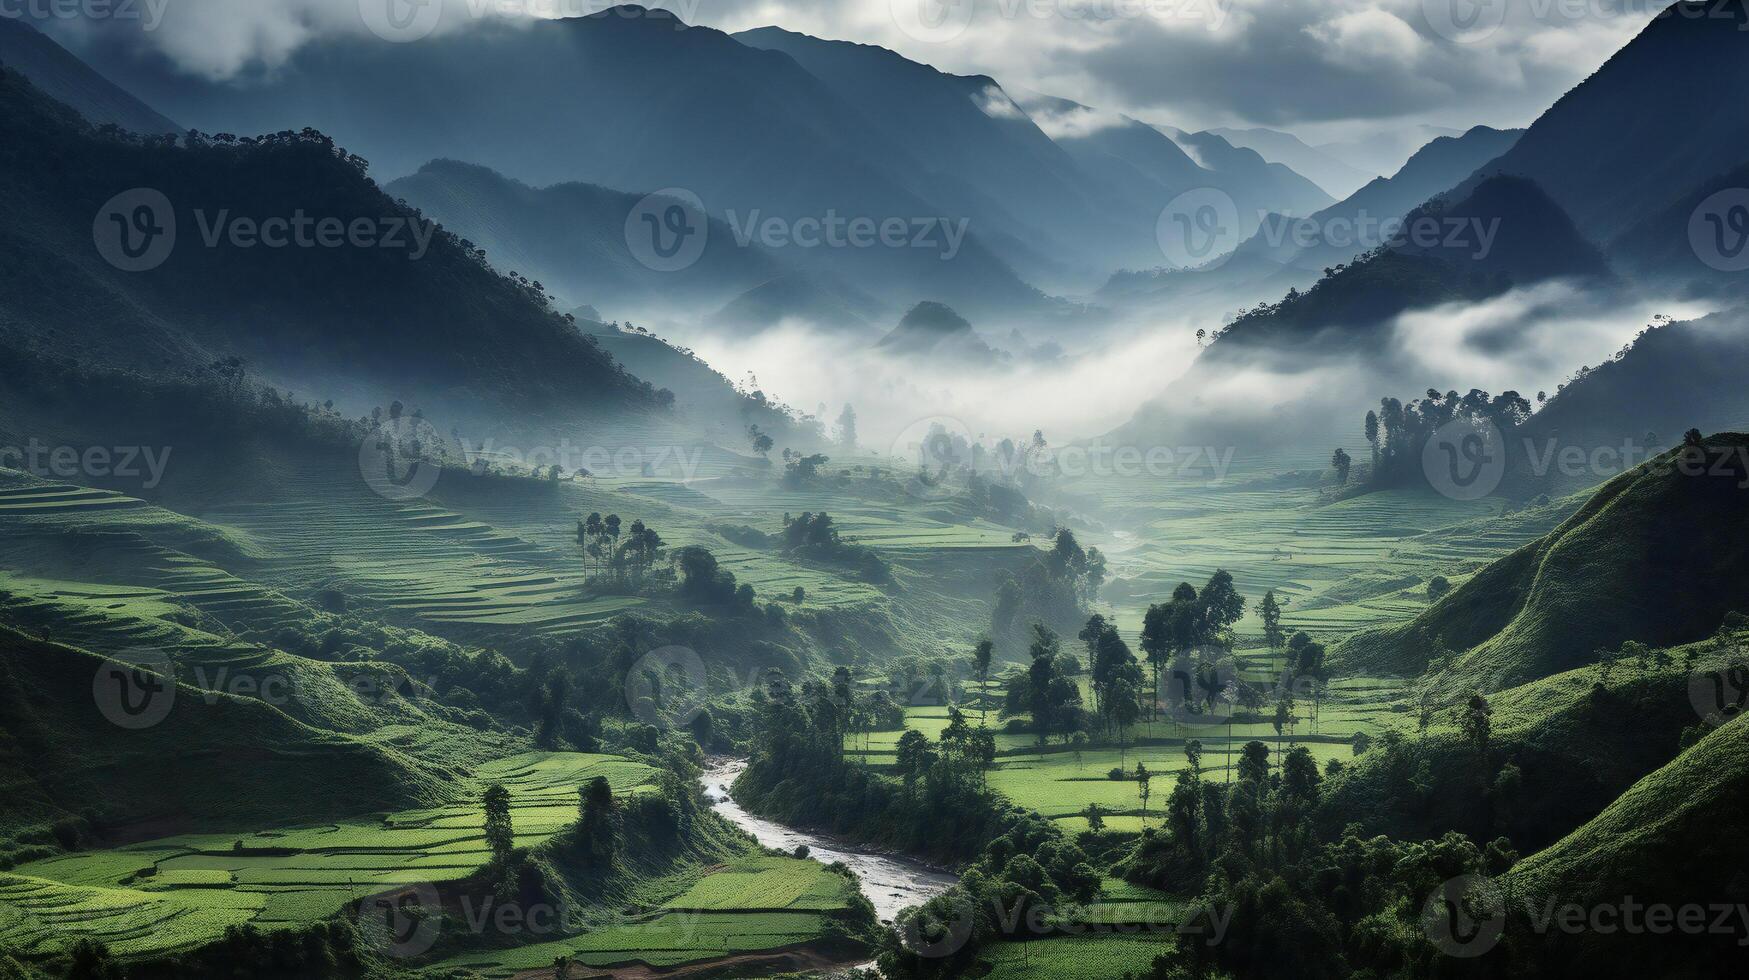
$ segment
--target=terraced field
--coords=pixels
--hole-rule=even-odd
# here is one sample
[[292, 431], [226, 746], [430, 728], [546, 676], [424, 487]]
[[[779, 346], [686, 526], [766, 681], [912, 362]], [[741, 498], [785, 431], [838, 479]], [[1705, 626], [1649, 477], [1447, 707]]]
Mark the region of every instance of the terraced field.
[[295, 925], [333, 916], [349, 903], [400, 885], [463, 879], [488, 859], [478, 798], [483, 787], [496, 781], [510, 790], [517, 846], [536, 846], [577, 817], [577, 787], [594, 776], [606, 776], [618, 795], [646, 791], [656, 771], [618, 757], [572, 753], [531, 753], [491, 763], [474, 773], [453, 805], [319, 826], [285, 827], [232, 835], [193, 835], [159, 839], [109, 850], [78, 852], [28, 864], [0, 876], [0, 944], [32, 955], [63, 947], [79, 938], [98, 939], [122, 956], [185, 949], [219, 938], [226, 926], [248, 922], [263, 927]]
[[580, 965], [602, 967], [641, 963], [658, 968], [740, 954], [774, 950], [817, 940], [828, 920], [845, 912], [856, 889], [851, 880], [812, 860], [777, 857], [747, 857], [716, 868], [690, 884], [676, 882], [677, 894], [644, 898], [647, 909], [613, 919], [578, 936], [515, 948], [463, 954], [434, 964], [429, 971], [440, 974], [463, 967], [491, 977], [507, 977], [521, 971], [550, 967], [558, 956], [567, 956]]

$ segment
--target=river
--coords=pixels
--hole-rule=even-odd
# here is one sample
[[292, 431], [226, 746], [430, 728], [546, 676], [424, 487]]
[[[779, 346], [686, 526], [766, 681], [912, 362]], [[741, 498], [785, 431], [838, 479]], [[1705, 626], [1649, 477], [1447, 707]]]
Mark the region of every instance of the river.
[[729, 788], [747, 766], [743, 760], [713, 760], [702, 776], [706, 796], [716, 813], [752, 834], [763, 846], [792, 852], [798, 845], [808, 845], [810, 858], [826, 864], [841, 862], [855, 871], [863, 891], [883, 923], [890, 923], [899, 911], [939, 895], [957, 882], [958, 877], [932, 869], [909, 859], [848, 849], [839, 842], [751, 815], [730, 798]]

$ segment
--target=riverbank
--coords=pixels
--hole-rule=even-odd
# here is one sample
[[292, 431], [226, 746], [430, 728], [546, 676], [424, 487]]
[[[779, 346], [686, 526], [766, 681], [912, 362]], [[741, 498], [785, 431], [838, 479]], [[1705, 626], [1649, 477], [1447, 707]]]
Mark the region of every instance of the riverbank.
[[940, 894], [957, 883], [958, 877], [913, 859], [857, 849], [823, 835], [800, 830], [750, 814], [730, 797], [730, 789], [746, 766], [745, 760], [720, 758], [711, 760], [702, 777], [706, 796], [716, 813], [750, 833], [763, 846], [790, 852], [803, 845], [809, 847], [809, 857], [826, 864], [841, 862], [855, 871], [863, 892], [873, 906], [881, 923], [890, 925], [901, 909], [920, 904]]

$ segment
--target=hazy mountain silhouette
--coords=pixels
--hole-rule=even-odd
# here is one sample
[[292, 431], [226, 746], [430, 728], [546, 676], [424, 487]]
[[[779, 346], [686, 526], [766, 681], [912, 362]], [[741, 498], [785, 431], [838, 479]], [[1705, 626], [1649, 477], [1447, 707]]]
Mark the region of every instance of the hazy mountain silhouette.
[[1255, 150], [1267, 160], [1287, 166], [1311, 180], [1327, 193], [1338, 199], [1345, 198], [1380, 175], [1349, 164], [1326, 152], [1308, 145], [1292, 134], [1266, 128], [1216, 128], [1206, 131], [1224, 139], [1233, 146]]
[[0, 17], [0, 65], [25, 75], [37, 89], [77, 110], [85, 119], [98, 126], [113, 124], [131, 132], [154, 134], [179, 132], [179, 126], [109, 80], [21, 18]]
[[1605, 243], [1709, 180], [1749, 160], [1749, 102], [1737, 96], [1749, 88], [1749, 6], [1738, 1], [1675, 3], [1589, 77], [1541, 115], [1513, 147], [1485, 169], [1485, 173], [1519, 174], [1535, 180], [1569, 214], [1589, 241]]

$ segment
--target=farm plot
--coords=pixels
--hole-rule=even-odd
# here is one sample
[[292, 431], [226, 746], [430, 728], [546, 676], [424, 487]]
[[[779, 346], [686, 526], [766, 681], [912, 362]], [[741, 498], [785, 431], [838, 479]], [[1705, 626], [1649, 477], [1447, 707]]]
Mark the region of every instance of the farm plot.
[[671, 896], [647, 896], [649, 906], [585, 934], [528, 946], [463, 954], [431, 966], [435, 973], [464, 967], [494, 978], [551, 966], [556, 958], [563, 955], [582, 965], [601, 967], [641, 963], [657, 968], [797, 945], [817, 939], [828, 920], [847, 911], [856, 886], [851, 880], [812, 860], [778, 857], [746, 857], [718, 867]]
[[398, 885], [421, 882], [436, 883], [464, 878], [488, 859], [478, 798], [484, 786], [497, 782], [509, 790], [517, 846], [535, 846], [575, 819], [578, 787], [597, 775], [607, 778], [617, 794], [639, 792], [653, 783], [654, 769], [618, 757], [575, 753], [530, 753], [483, 765], [467, 782], [466, 792], [452, 805], [326, 825], [269, 829], [235, 835], [185, 835], [100, 851], [78, 852], [20, 866], [13, 875], [0, 875], [0, 944], [50, 951], [82, 938], [97, 939], [125, 953], [173, 951], [216, 939], [226, 926], [247, 922], [264, 927], [294, 925], [332, 916], [349, 903]]

